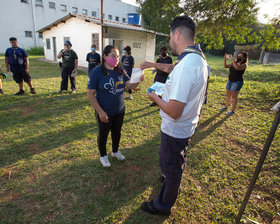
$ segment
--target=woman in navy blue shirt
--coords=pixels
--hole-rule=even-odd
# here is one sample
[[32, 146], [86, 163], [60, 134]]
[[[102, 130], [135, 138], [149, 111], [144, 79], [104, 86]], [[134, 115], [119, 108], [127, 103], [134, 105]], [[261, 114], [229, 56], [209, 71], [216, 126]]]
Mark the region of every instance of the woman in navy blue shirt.
[[[125, 158], [118, 149], [121, 135], [121, 130], [125, 113], [124, 96], [125, 87], [132, 89], [136, 88], [139, 83], [130, 84], [129, 78], [122, 70], [119, 65], [119, 52], [113, 45], [109, 45], [104, 48], [103, 52], [102, 63], [97, 67], [90, 71], [87, 90], [87, 94], [90, 102], [94, 108], [99, 129], [97, 140], [100, 154], [100, 161], [104, 167], [109, 167], [111, 166], [107, 156], [106, 145], [109, 132], [111, 129], [112, 145], [112, 151], [111, 155], [119, 160], [124, 160]], [[144, 76], [142, 76], [140, 81], [144, 81]]]
[[[131, 77], [133, 66], [134, 68], [134, 59], [132, 55], [131, 54], [131, 48], [130, 46], [126, 46], [123, 51], [124, 56], [123, 54], [121, 61], [122, 62], [122, 66], [124, 70], [127, 74], [130, 78]], [[128, 98], [133, 99], [132, 94], [132, 90], [130, 89], [128, 90], [129, 96], [130, 97]]]

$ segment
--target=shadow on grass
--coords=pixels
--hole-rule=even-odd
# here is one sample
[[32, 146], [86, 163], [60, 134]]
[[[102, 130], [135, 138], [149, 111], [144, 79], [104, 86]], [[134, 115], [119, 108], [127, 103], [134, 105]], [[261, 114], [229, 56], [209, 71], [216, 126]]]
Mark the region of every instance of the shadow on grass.
[[0, 151], [1, 156], [0, 161], [0, 168], [14, 163], [20, 160], [28, 158], [36, 154], [44, 152], [67, 144], [76, 140], [79, 140], [90, 134], [97, 132], [97, 127], [95, 123], [82, 123], [84, 124], [72, 126], [61, 130], [50, 132], [45, 132], [42, 134], [35, 137], [31, 137], [18, 143], [12, 144], [6, 147], [3, 147]]
[[66, 114], [66, 113], [70, 113], [89, 104], [87, 97], [84, 93], [70, 94], [62, 94], [52, 93], [50, 94], [39, 94], [35, 96], [8, 96], [5, 100], [0, 108], [0, 118], [1, 128], [4, 129], [17, 124], [27, 122], [31, 124], [37, 121], [45, 119], [49, 119], [53, 117], [59, 117]]
[[224, 111], [219, 111], [219, 112], [205, 121], [199, 124], [199, 125], [197, 128], [190, 144], [191, 147], [193, 147], [198, 143], [204, 139], [206, 138], [219, 127], [231, 116], [226, 116], [207, 129], [205, 129], [205, 128], [220, 116]]
[[[8, 199], [2, 202], [0, 208], [1, 220], [7, 223], [49, 223], [53, 222], [60, 223], [118, 223], [125, 220], [125, 223], [163, 223], [166, 218], [150, 215], [139, 210], [141, 203], [146, 200], [155, 189], [156, 193], [160, 188], [158, 178], [160, 173], [158, 163], [158, 150], [153, 149], [156, 147], [159, 141], [159, 135], [143, 144], [129, 150], [123, 150], [123, 154], [127, 157], [125, 161], [118, 161], [111, 157], [109, 157], [112, 167], [107, 169], [102, 167], [99, 161], [88, 157], [80, 158], [75, 158], [67, 163], [52, 169], [47, 173], [38, 174], [38, 178], [31, 181], [27, 181], [28, 177], [33, 174], [24, 173], [25, 176], [19, 175], [16, 180], [10, 180], [20, 184], [21, 188], [18, 192], [10, 192], [7, 187], [5, 194], [18, 194], [12, 200]], [[55, 164], [60, 161], [54, 161]], [[11, 182], [6, 185], [13, 184]]]

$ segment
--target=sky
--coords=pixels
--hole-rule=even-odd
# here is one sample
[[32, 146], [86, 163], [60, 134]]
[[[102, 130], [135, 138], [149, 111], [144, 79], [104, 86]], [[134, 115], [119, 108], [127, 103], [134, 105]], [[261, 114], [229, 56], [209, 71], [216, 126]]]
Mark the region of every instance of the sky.
[[[264, 18], [264, 15], [268, 15], [270, 19], [271, 18], [272, 18], [280, 15], [280, 0], [255, 0], [258, 2], [258, 6], [260, 9], [259, 11], [258, 20], [263, 23], [267, 23], [269, 20], [266, 18]], [[122, 1], [133, 5], [137, 5], [136, 2], [136, 0], [122, 0]]]

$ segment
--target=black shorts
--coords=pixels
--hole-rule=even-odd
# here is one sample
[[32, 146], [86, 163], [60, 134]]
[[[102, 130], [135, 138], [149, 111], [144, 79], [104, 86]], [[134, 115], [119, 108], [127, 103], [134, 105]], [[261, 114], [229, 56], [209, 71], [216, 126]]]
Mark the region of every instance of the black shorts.
[[25, 70], [11, 70], [11, 71], [13, 74], [13, 79], [14, 79], [16, 83], [20, 83], [24, 81], [26, 82], [30, 82], [31, 81], [31, 77], [30, 74], [25, 72]]

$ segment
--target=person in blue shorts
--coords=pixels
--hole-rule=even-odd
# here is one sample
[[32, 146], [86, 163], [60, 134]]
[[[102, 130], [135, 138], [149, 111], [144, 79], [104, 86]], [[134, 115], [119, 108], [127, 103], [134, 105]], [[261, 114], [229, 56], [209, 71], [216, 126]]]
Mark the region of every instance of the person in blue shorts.
[[91, 69], [95, 68], [97, 66], [101, 63], [100, 55], [96, 52], [96, 45], [92, 44], [94, 45], [91, 45], [91, 52], [87, 54], [86, 60], [88, 63], [88, 73], [89, 73]]
[[[227, 115], [231, 115], [235, 113], [235, 111], [237, 103], [237, 99], [239, 92], [243, 86], [244, 82], [243, 79], [243, 75], [248, 65], [248, 54], [244, 52], [239, 52], [235, 60], [234, 61], [232, 55], [225, 54], [224, 59], [224, 68], [229, 68], [229, 79], [226, 86], [226, 90], [227, 94], [225, 106], [224, 106], [219, 109], [223, 110], [227, 109], [230, 103], [231, 102], [232, 102], [232, 106], [231, 110], [226, 113]], [[228, 59], [232, 61], [229, 65], [226, 61]]]
[[24, 89], [23, 88], [23, 81], [25, 81], [28, 85], [30, 87], [30, 91], [32, 94], [36, 94], [36, 92], [33, 86], [31, 81], [31, 77], [29, 71], [29, 63], [28, 56], [24, 49], [18, 47], [18, 45], [17, 38], [13, 37], [12, 36], [9, 40], [11, 45], [11, 47], [6, 49], [5, 56], [6, 71], [9, 72], [11, 71], [13, 74], [13, 78], [15, 81], [19, 86], [19, 92], [16, 93], [16, 95], [21, 95], [25, 93]]
[[[115, 157], [119, 160], [124, 160], [125, 158], [121, 153], [119, 149], [119, 145], [121, 134], [121, 130], [125, 113], [124, 96], [125, 87], [132, 89], [136, 88], [139, 83], [130, 83], [129, 78], [119, 66], [119, 52], [113, 45], [108, 45], [103, 49], [102, 61], [100, 65], [90, 71], [89, 76], [87, 90], [88, 99], [95, 110], [95, 113], [99, 130], [97, 139], [100, 156], [100, 161], [104, 167], [110, 167], [111, 165], [108, 159], [106, 148], [106, 145], [109, 132], [111, 131], [112, 143], [112, 151], [111, 156]], [[144, 81], [144, 76], [142, 76], [140, 80]]]
[[[134, 59], [132, 55], [131, 54], [131, 48], [130, 46], [126, 46], [123, 50], [123, 54], [125, 55], [122, 56], [121, 63], [122, 61], [122, 66], [124, 70], [127, 74], [130, 78], [131, 77], [133, 66], [134, 68]], [[133, 99], [132, 95], [132, 91], [130, 88], [128, 91], [129, 94], [129, 98], [132, 99]]]

